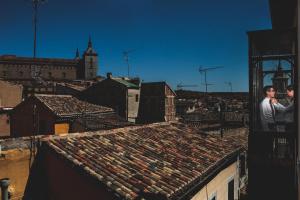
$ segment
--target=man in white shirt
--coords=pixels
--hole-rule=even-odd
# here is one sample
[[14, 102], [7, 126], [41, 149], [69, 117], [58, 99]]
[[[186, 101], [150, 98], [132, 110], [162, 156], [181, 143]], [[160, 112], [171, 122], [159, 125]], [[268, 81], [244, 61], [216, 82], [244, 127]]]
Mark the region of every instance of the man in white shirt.
[[260, 116], [262, 128], [264, 131], [268, 131], [272, 130], [275, 126], [275, 107], [272, 102], [272, 99], [276, 97], [275, 96], [276, 91], [273, 86], [265, 86], [263, 89], [263, 90], [265, 97], [260, 104]]

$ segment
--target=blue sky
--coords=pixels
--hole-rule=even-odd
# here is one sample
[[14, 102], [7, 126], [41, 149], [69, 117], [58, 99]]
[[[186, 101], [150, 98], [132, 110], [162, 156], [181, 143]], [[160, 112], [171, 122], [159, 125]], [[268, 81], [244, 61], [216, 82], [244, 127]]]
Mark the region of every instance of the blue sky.
[[[99, 55], [99, 75], [105, 75], [108, 71], [117, 76], [127, 76], [127, 68], [123, 58], [122, 51], [129, 49], [137, 49], [129, 57], [131, 65], [131, 75], [138, 76], [145, 81], [167, 81], [174, 89], [178, 83], [199, 85], [199, 87], [189, 89], [204, 91], [203, 78], [198, 71], [199, 66], [212, 66], [221, 65], [225, 68], [208, 73], [208, 82], [215, 84], [209, 87], [209, 91], [229, 91], [229, 87], [224, 82], [232, 81], [234, 91], [248, 91], [248, 59], [247, 54], [248, 48], [246, 31], [271, 28], [268, 4], [268, 0], [147, 0], [78, 0], [74, 1], [66, 0], [48, 0], [45, 4], [40, 6], [38, 32], [38, 47], [37, 51], [38, 57], [73, 58], [77, 47], [81, 54], [87, 46], [88, 36], [92, 36], [93, 45]], [[0, 0], [0, 54], [15, 54], [19, 56], [32, 56], [32, 43], [33, 37], [31, 0]]]

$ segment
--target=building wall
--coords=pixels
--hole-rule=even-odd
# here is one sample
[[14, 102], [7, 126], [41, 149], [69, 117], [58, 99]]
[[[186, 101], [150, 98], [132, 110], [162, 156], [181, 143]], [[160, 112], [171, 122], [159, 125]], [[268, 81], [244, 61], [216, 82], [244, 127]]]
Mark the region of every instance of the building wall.
[[13, 84], [5, 81], [0, 81], [0, 107], [8, 107], [12, 108], [14, 107], [22, 101], [23, 88], [22, 85]]
[[84, 75], [85, 79], [92, 79], [96, 77], [97, 76], [98, 64], [98, 56], [96, 55], [84, 55]]
[[14, 63], [16, 62], [12, 61], [8, 63], [0, 63], [0, 78], [9, 79], [16, 78], [20, 78], [27, 79], [31, 78], [31, 72], [30, 65], [20, 64], [16, 64]]
[[139, 109], [140, 94], [140, 90], [136, 89], [128, 89], [128, 121], [131, 122], [135, 122], [137, 118]]
[[68, 161], [63, 159], [54, 153], [50, 151], [45, 151], [44, 158], [45, 174], [45, 178], [46, 182], [43, 184], [48, 186], [47, 191], [48, 195], [44, 199], [67, 200], [65, 199], [80, 200], [84, 199], [95, 200], [102, 200], [117, 199], [116, 196], [111, 193], [101, 184], [99, 184], [99, 181], [95, 179], [90, 176], [82, 175], [83, 173], [73, 165], [71, 165]]
[[67, 80], [74, 80], [77, 78], [76, 67], [77, 66], [65, 66], [61, 65], [63, 66], [51, 66], [41, 67], [41, 77], [43, 77], [45, 79], [53, 79], [62, 80], [60, 79]]
[[120, 116], [127, 119], [127, 88], [119, 84], [115, 83], [115, 81], [109, 79], [105, 79], [107, 80], [102, 81], [82, 92], [81, 96], [80, 94], [80, 99], [95, 104], [110, 107], [114, 109], [118, 114]]
[[[13, 110], [11, 116], [11, 136], [16, 137], [30, 136], [37, 132], [37, 128], [34, 128], [34, 121], [36, 121], [36, 125], [40, 126], [39, 127], [39, 133], [37, 134], [53, 134], [55, 133], [54, 126], [56, 118], [53, 114], [46, 109], [41, 103], [33, 98], [30, 98], [18, 106], [14, 109]], [[36, 113], [34, 117], [34, 114], [34, 105], [36, 105]]]
[[0, 113], [0, 137], [5, 137], [10, 136], [10, 120], [9, 113], [7, 112], [3, 112], [5, 113]]
[[46, 79], [56, 79], [60, 80], [62, 79], [69, 80], [73, 80], [77, 78], [76, 76], [76, 72], [77, 68], [76, 64], [72, 65], [62, 63], [60, 64], [50, 64], [52, 63], [46, 64], [38, 63], [38, 60], [36, 64], [20, 63], [16, 62], [13, 58], [7, 63], [0, 63], [0, 78], [9, 79], [28, 79], [32, 78], [34, 73], [36, 72], [40, 72], [40, 76]]
[[[29, 174], [29, 169], [30, 151], [27, 149], [23, 149], [18, 148], [10, 150], [3, 151], [1, 152], [0, 161], [0, 178], [9, 178], [11, 183], [10, 184], [9, 191], [12, 192], [12, 199], [17, 200], [22, 199], [27, 182]], [[1, 198], [1, 193], [0, 195], [0, 200]]]
[[165, 97], [166, 95], [165, 100], [165, 120], [168, 121], [174, 121], [176, 118], [176, 113], [175, 100], [175, 96], [171, 90], [170, 90], [168, 86], [165, 86]]
[[215, 194], [217, 200], [227, 200], [228, 198], [228, 184], [230, 180], [234, 179], [234, 190], [235, 192], [234, 199], [238, 199], [239, 178], [239, 173], [238, 162], [235, 162], [228, 167], [226, 168], [222, 171], [213, 179], [196, 194], [192, 199], [193, 200], [210, 200]]
[[[298, 87], [296, 89], [296, 98], [300, 99], [300, 88], [299, 90], [300, 82], [300, 65], [299, 67], [300, 61], [300, 40], [299, 36], [300, 32], [300, 0], [298, 0], [297, 3], [296, 16], [295, 14], [296, 19], [295, 20], [296, 24], [297, 38], [297, 42], [298, 42], [296, 51], [297, 57], [297, 63], [296, 61], [298, 77], [296, 77]], [[299, 157], [300, 149], [300, 131], [298, 127], [297, 136], [297, 148], [298, 156], [297, 161], [299, 164], [300, 160], [300, 155]], [[297, 124], [300, 124], [300, 116], [299, 118], [300, 109], [299, 102], [297, 106], [296, 105], [297, 110], [296, 114], [297, 112], [298, 117], [294, 118], [297, 119]], [[298, 187], [297, 188], [299, 192], [300, 190], [300, 176], [298, 175], [297, 179], [298, 183]], [[298, 166], [297, 171], [297, 173], [300, 174], [300, 169]]]
[[165, 121], [171, 121], [175, 120], [175, 96], [174, 94], [165, 83], [161, 83], [160, 82], [156, 83], [148, 83], [142, 84], [141, 89], [141, 97], [139, 113], [139, 121], [142, 123], [160, 122]]

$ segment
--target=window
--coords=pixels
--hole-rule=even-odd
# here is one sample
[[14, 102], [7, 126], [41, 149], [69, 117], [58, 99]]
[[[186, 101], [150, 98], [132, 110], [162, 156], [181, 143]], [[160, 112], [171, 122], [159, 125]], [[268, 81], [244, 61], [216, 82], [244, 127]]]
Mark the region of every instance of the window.
[[19, 74], [20, 77], [23, 77], [23, 71], [20, 71]]
[[94, 68], [93, 67], [93, 60], [94, 59], [90, 58], [90, 69]]
[[140, 101], [139, 100], [139, 95], [137, 93], [135, 97], [136, 102]]
[[63, 79], [64, 78], [66, 78], [66, 73], [64, 71], [62, 74]]
[[7, 72], [5, 71], [2, 72], [3, 77], [7, 76]]
[[234, 179], [232, 179], [232, 180], [228, 182], [228, 200], [234, 200]]
[[51, 78], [52, 77], [52, 73], [50, 72], [48, 72], [48, 77]]
[[207, 199], [212, 200], [217, 200], [217, 195], [215, 191], [212, 195], [209, 195], [211, 196]]

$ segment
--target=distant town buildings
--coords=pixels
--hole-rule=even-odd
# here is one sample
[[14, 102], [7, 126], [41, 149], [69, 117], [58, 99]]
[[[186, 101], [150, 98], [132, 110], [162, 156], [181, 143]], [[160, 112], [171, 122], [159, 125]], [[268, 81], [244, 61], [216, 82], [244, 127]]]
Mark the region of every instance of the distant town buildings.
[[32, 79], [41, 78], [44, 80], [65, 80], [86, 79], [88, 80], [96, 78], [98, 69], [98, 55], [92, 46], [91, 38], [89, 38], [88, 46], [81, 58], [78, 49], [77, 50], [76, 55], [74, 59], [68, 59], [46, 58], [40, 58], [20, 57], [13, 55], [4, 55], [0, 56], [0, 78], [8, 80], [28, 80]]

